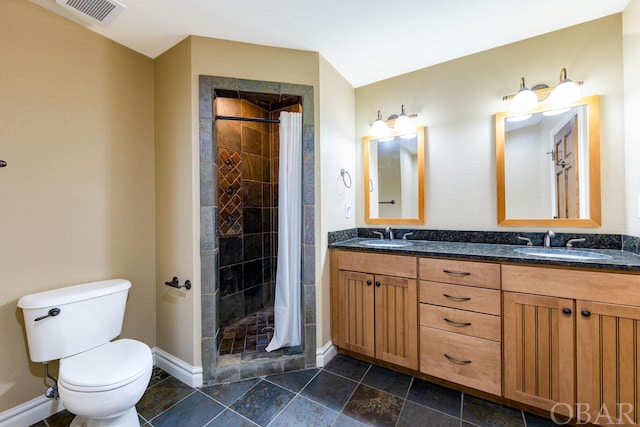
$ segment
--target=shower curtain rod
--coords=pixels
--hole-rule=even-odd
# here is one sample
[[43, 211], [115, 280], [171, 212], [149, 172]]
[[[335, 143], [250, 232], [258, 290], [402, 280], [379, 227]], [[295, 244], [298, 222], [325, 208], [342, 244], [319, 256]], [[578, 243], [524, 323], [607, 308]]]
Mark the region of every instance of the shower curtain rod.
[[274, 123], [280, 123], [280, 120], [274, 119], [268, 119], [256, 118], [244, 117], [228, 116], [224, 116], [216, 115], [214, 120], [229, 120], [242, 121], [251, 122]]

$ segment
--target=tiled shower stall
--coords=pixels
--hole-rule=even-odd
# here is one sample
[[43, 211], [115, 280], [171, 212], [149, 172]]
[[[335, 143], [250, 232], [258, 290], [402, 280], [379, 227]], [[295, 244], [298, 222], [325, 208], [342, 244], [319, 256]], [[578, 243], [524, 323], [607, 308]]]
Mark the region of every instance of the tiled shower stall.
[[[205, 384], [293, 370], [315, 365], [315, 276], [314, 103], [313, 86], [207, 76], [200, 76], [200, 210], [202, 337], [203, 376]], [[215, 116], [226, 116], [277, 119], [281, 110], [303, 113], [303, 157], [301, 166], [303, 179], [302, 216], [301, 280], [303, 336], [302, 352], [258, 352], [246, 358], [243, 353], [220, 357], [217, 350], [222, 338], [218, 331], [225, 326], [273, 304], [277, 253], [277, 188], [279, 137], [277, 124], [215, 119]]]

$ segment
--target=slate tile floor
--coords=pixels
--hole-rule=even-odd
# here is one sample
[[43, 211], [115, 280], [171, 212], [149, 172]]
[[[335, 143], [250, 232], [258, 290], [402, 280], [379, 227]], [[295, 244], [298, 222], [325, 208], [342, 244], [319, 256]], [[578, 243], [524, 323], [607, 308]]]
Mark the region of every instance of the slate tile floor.
[[[279, 374], [194, 389], [183, 384], [163, 371], [155, 368], [149, 387], [137, 407], [141, 426], [149, 427], [254, 426], [332, 426], [336, 427], [383, 426], [413, 427], [432, 426], [440, 427], [505, 426], [539, 427], [555, 425], [552, 421], [493, 403], [431, 383], [338, 354], [326, 367]], [[31, 427], [56, 427], [69, 425], [72, 415], [64, 411], [35, 424]]]
[[223, 355], [261, 351], [266, 347], [271, 340], [273, 335], [274, 315], [273, 306], [268, 306], [262, 310], [252, 314], [232, 324], [221, 328], [220, 333], [221, 338], [219, 348], [219, 355]]

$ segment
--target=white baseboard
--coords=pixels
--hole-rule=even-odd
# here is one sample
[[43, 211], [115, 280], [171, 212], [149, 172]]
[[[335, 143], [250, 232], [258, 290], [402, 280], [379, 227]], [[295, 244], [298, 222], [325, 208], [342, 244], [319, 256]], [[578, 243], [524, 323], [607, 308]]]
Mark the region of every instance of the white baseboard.
[[182, 382], [192, 387], [201, 387], [203, 384], [203, 368], [199, 366], [194, 367], [157, 347], [152, 348], [154, 359], [154, 364]]
[[0, 427], [26, 427], [36, 423], [64, 409], [59, 400], [45, 397], [44, 395], [0, 413]]
[[316, 366], [320, 368], [325, 366], [337, 355], [337, 351], [335, 347], [330, 340], [324, 346], [316, 351]]

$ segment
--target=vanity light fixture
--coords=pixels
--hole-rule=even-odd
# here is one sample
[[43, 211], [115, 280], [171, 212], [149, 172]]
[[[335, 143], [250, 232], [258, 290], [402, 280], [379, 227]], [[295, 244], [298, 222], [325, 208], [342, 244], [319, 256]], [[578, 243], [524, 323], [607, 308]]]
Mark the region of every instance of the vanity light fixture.
[[536, 107], [538, 104], [543, 102], [552, 107], [555, 105], [559, 106], [576, 101], [581, 97], [581, 91], [579, 86], [583, 85], [582, 81], [575, 82], [568, 78], [566, 68], [562, 68], [560, 72], [559, 84], [551, 87], [545, 84], [538, 84], [529, 89], [525, 85], [524, 76], [520, 80], [520, 90], [515, 94], [503, 96], [503, 100], [511, 100], [510, 111], [517, 113], [528, 111]]
[[406, 133], [415, 131], [415, 127], [413, 120], [418, 114], [413, 114], [407, 115], [405, 111], [405, 106], [401, 104], [401, 112], [399, 116], [395, 114], [388, 117], [386, 121], [382, 119], [381, 111], [379, 109], [377, 118], [371, 125], [370, 134], [375, 137], [380, 138], [389, 137], [392, 130], [396, 133]]

